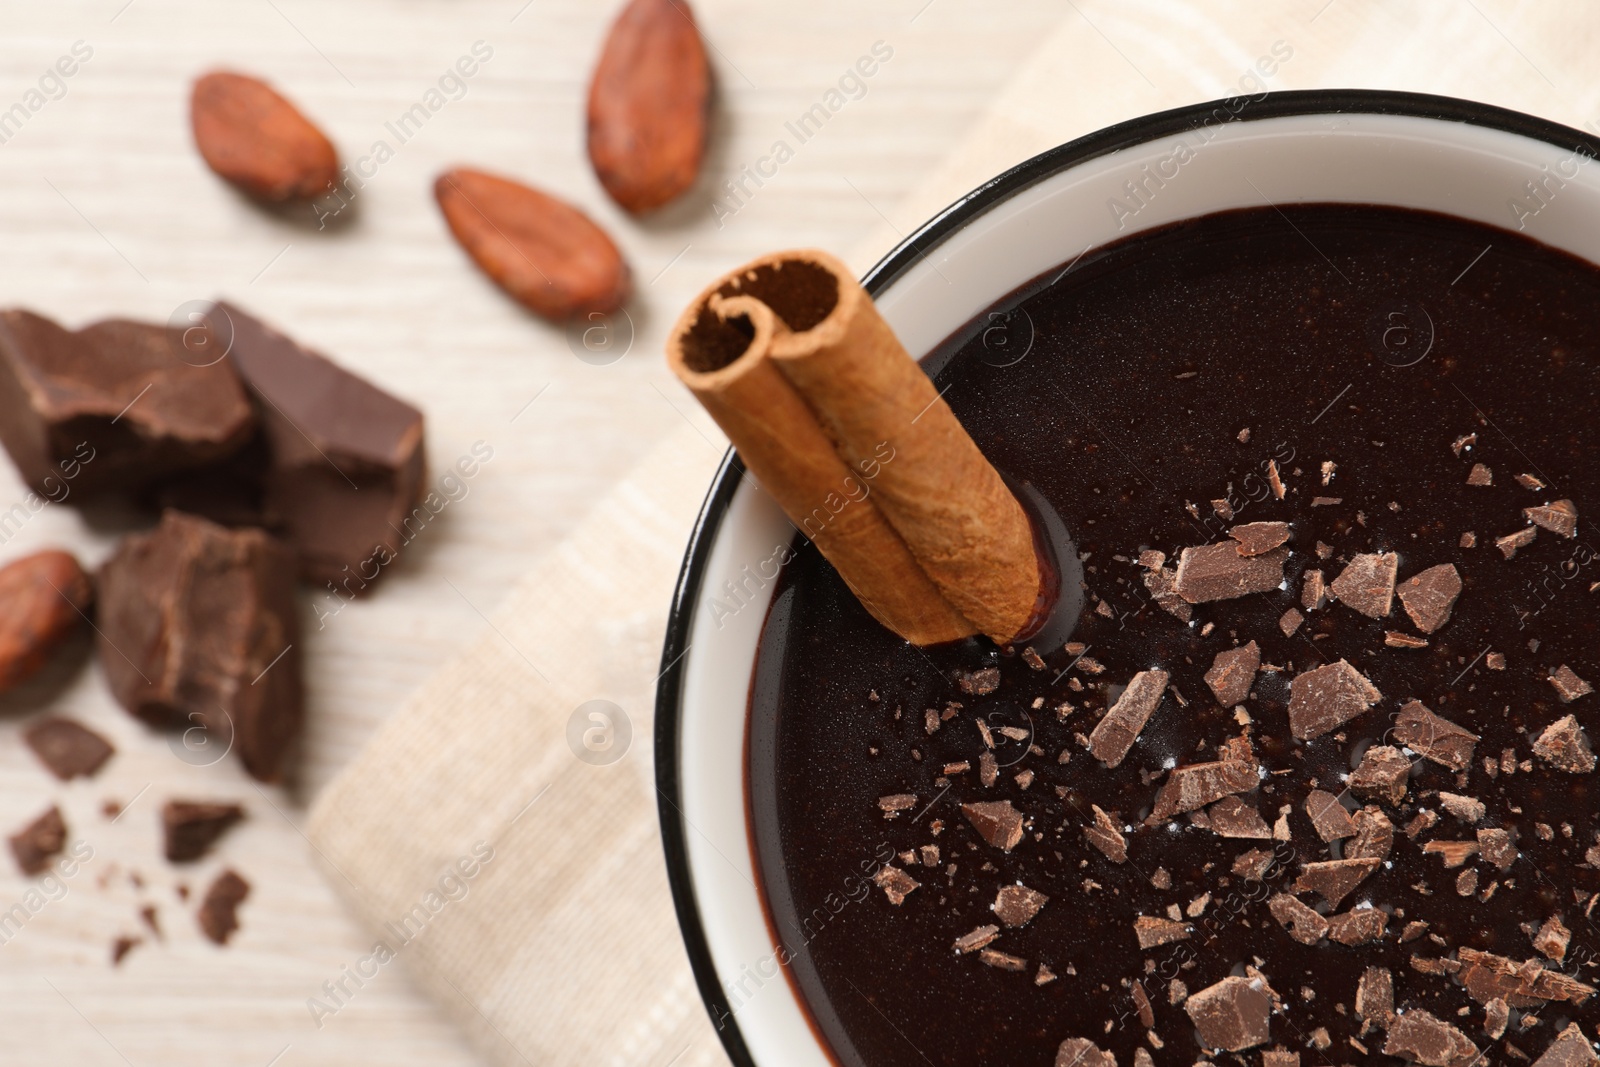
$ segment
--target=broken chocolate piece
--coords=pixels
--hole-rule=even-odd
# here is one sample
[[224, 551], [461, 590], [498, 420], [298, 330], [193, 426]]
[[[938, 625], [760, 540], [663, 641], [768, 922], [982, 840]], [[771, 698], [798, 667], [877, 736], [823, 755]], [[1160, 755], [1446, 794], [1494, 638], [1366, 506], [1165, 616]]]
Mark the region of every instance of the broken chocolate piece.
[[1269, 899], [1268, 906], [1273, 918], [1298, 942], [1309, 945], [1315, 944], [1328, 934], [1329, 924], [1325, 918], [1296, 898], [1286, 893], [1279, 892]]
[[[1393, 976], [1388, 969], [1376, 967], [1367, 967], [1359, 980], [1355, 1000], [1356, 1014], [1365, 1022], [1385, 1029], [1394, 1016]], [[1363, 1032], [1368, 1028], [1364, 1025]]]
[[1300, 1067], [1301, 1063], [1300, 1054], [1281, 1050], [1272, 1050], [1270, 1051], [1263, 1051], [1261, 1067]]
[[1020, 884], [1002, 886], [991, 906], [992, 911], [1007, 928], [1020, 927], [1029, 922], [1048, 902], [1050, 897]]
[[1581, 1005], [1594, 995], [1596, 989], [1561, 972], [1548, 969], [1536, 957], [1520, 963], [1510, 958], [1463, 947], [1457, 953], [1461, 967], [1457, 977], [1476, 1001], [1485, 1004], [1496, 997], [1503, 998], [1513, 1007], [1530, 1008], [1544, 1001], [1564, 1001]]
[[902, 812], [915, 807], [917, 800], [915, 794], [903, 793], [884, 796], [878, 799], [878, 805], [886, 819], [896, 818]]
[[1327, 917], [1327, 937], [1331, 940], [1347, 946], [1361, 945], [1380, 939], [1386, 928], [1388, 916], [1382, 909], [1373, 907], [1360, 907], [1347, 912]]
[[1392, 608], [1398, 559], [1395, 553], [1357, 554], [1328, 588], [1331, 594], [1344, 604], [1374, 619], [1387, 617]]
[[1593, 687], [1564, 664], [1549, 676], [1549, 680], [1563, 703], [1569, 703], [1578, 698], [1593, 692]]
[[1115, 1057], [1102, 1050], [1091, 1042], [1081, 1038], [1073, 1038], [1062, 1042], [1058, 1050], [1054, 1067], [1118, 1067]]
[[959, 672], [956, 679], [958, 687], [962, 693], [970, 695], [986, 695], [998, 690], [1000, 682], [1000, 671], [994, 667], [987, 667], [974, 672]]
[[1134, 919], [1134, 928], [1139, 947], [1145, 949], [1173, 942], [1187, 939], [1190, 935], [1190, 927], [1184, 923], [1159, 917], [1139, 916]]
[[1304, 621], [1304, 616], [1297, 608], [1291, 607], [1279, 618], [1279, 628], [1285, 637], [1291, 637], [1297, 632]]
[[1161, 608], [1187, 624], [1192, 617], [1193, 607], [1176, 592], [1175, 570], [1164, 566], [1165, 554], [1158, 552], [1147, 552], [1140, 557], [1140, 564], [1148, 569], [1142, 580], [1152, 597]]
[[1023, 816], [1013, 806], [1009, 800], [967, 803], [960, 806], [963, 814], [984, 840], [992, 846], [1008, 852], [1021, 841], [1023, 834]]
[[1391, 631], [1385, 633], [1385, 645], [1389, 647], [1413, 649], [1419, 649], [1429, 647], [1429, 640], [1398, 632]]
[[1466, 484], [1475, 487], [1484, 487], [1492, 485], [1492, 470], [1483, 463], [1475, 463], [1469, 472]]
[[1411, 764], [1399, 749], [1392, 746], [1373, 745], [1366, 751], [1359, 766], [1349, 775], [1348, 784], [1351, 790], [1361, 796], [1387, 800], [1393, 804], [1399, 804], [1405, 797], [1408, 787]]
[[919, 883], [903, 870], [886, 864], [873, 875], [873, 882], [884, 890], [886, 897], [892, 905], [900, 906], [911, 892], [920, 887]]
[[1262, 521], [1235, 526], [1229, 530], [1229, 537], [1238, 542], [1236, 549], [1239, 555], [1245, 557], [1253, 557], [1262, 555], [1286, 543], [1289, 539], [1290, 531], [1287, 523], [1279, 521]]
[[1135, 675], [1119, 698], [1090, 734], [1090, 752], [1110, 768], [1115, 768], [1121, 763], [1160, 702], [1169, 678], [1167, 671], [1147, 670]]
[[55, 777], [63, 781], [95, 774], [114, 752], [113, 746], [100, 735], [73, 720], [59, 717], [48, 717], [31, 724], [24, 734], [24, 740]]
[[956, 939], [952, 947], [957, 954], [967, 954], [983, 948], [991, 943], [998, 937], [999, 928], [992, 924], [978, 927]]
[[142, 938], [123, 935], [114, 939], [111, 951], [111, 962], [114, 967], [119, 966], [124, 958], [136, 947], [143, 943]]
[[1458, 571], [1452, 564], [1442, 564], [1424, 570], [1399, 586], [1396, 591], [1403, 607], [1419, 630], [1430, 634], [1436, 632], [1449, 621], [1455, 604], [1464, 586]]
[[1300, 674], [1292, 680], [1289, 713], [1291, 732], [1299, 740], [1310, 740], [1333, 730], [1367, 711], [1382, 695], [1369, 680], [1345, 660], [1341, 660]]
[[1518, 857], [1518, 851], [1512, 843], [1510, 835], [1505, 829], [1487, 828], [1476, 831], [1481, 853], [1485, 859], [1502, 871], [1509, 869]]
[[1478, 799], [1441, 790], [1439, 794], [1440, 805], [1452, 816], [1469, 824], [1474, 824], [1482, 820], [1486, 813], [1486, 805]]
[[1295, 892], [1315, 892], [1335, 908], [1363, 881], [1378, 867], [1379, 861], [1375, 859], [1343, 859], [1339, 860], [1306, 863], [1294, 886]]
[[1571, 500], [1559, 500], [1547, 505], [1522, 509], [1526, 519], [1537, 526], [1563, 537], [1570, 538], [1575, 537], [1577, 522], [1577, 508]]
[[424, 420], [420, 411], [302, 346], [233, 305], [221, 301], [211, 309], [206, 323], [220, 351], [258, 401], [268, 463], [264, 476], [264, 509], [297, 552], [302, 575], [310, 581], [336, 583], [348, 596], [364, 592], [438, 510], [425, 500]]
[[1304, 802], [1304, 809], [1320, 838], [1326, 842], [1337, 840], [1357, 835], [1357, 827], [1346, 810], [1332, 793], [1322, 790], [1312, 790]]
[[1413, 699], [1402, 707], [1393, 732], [1394, 737], [1407, 747], [1426, 758], [1458, 772], [1466, 770], [1470, 766], [1478, 736], [1435, 714], [1419, 701]]
[[1094, 816], [1094, 825], [1085, 827], [1085, 836], [1093, 846], [1115, 863], [1125, 862], [1127, 857], [1127, 846], [1121, 827], [1115, 819], [1095, 804], [1092, 808]]
[[1241, 556], [1237, 550], [1237, 542], [1228, 541], [1206, 546], [1185, 548], [1181, 553], [1173, 588], [1188, 603], [1195, 604], [1235, 598], [1278, 589], [1284, 581], [1283, 566], [1289, 555], [1288, 547], [1277, 548], [1258, 556]]
[[1206, 1046], [1227, 1051], [1238, 1051], [1264, 1043], [1270, 1039], [1269, 1025], [1272, 1001], [1263, 982], [1232, 976], [1190, 996], [1184, 1006]]
[[15, 310], [0, 313], [0, 438], [27, 483], [38, 494], [56, 500], [69, 482], [73, 495], [90, 496], [109, 490], [136, 489], [156, 478], [221, 461], [247, 443], [256, 419], [235, 371], [224, 363], [207, 362], [184, 348], [186, 333], [168, 327], [121, 321], [104, 322], [74, 333], [35, 313]]
[[1259, 839], [1270, 840], [1274, 837], [1271, 829], [1254, 806], [1248, 805], [1235, 796], [1228, 796], [1214, 803], [1207, 811], [1212, 830], [1220, 836], [1228, 838]]
[[1173, 769], [1158, 795], [1150, 819], [1156, 821], [1206, 806], [1226, 796], [1250, 791], [1259, 784], [1258, 766], [1253, 760], [1225, 759], [1220, 761], [1189, 765]]
[[1008, 971], [1019, 972], [1027, 969], [1027, 961], [1019, 957], [990, 949], [984, 949], [979, 951], [979, 960], [986, 965]]
[[1592, 1044], [1575, 1021], [1567, 1026], [1532, 1067], [1594, 1067], [1600, 1063], [1600, 1057], [1595, 1054]]
[[27, 826], [9, 838], [12, 853], [21, 871], [28, 876], [39, 874], [48, 867], [52, 858], [62, 852], [65, 846], [67, 829], [58, 806], [53, 806]]
[[1493, 1040], [1497, 1040], [1504, 1035], [1509, 1019], [1509, 1006], [1503, 998], [1493, 998], [1485, 1007], [1484, 1033]]
[[1481, 847], [1477, 841], [1431, 841], [1424, 844], [1423, 849], [1424, 853], [1438, 855], [1442, 858], [1444, 865], [1447, 869], [1459, 867], [1471, 857], [1479, 852]]
[[1537, 533], [1537, 527], [1530, 526], [1516, 532], [1496, 538], [1495, 545], [1507, 560], [1514, 558], [1519, 549], [1526, 547], [1535, 541]]
[[303, 712], [298, 621], [293, 558], [286, 548], [260, 530], [229, 530], [198, 518], [168, 511], [155, 531], [127, 537], [99, 574], [100, 658], [115, 697], [128, 711], [155, 725], [187, 728], [185, 743], [196, 730], [220, 753], [235, 748], [249, 774], [263, 781], [278, 780], [287, 749], [299, 731]]
[[1418, 1007], [1399, 1012], [1389, 1024], [1387, 1038], [1382, 1050], [1385, 1055], [1408, 1058], [1427, 1067], [1467, 1067], [1477, 1061], [1479, 1053], [1477, 1046], [1460, 1030]]
[[1245, 645], [1218, 653], [1204, 679], [1219, 703], [1226, 707], [1241, 703], [1247, 698], [1261, 662], [1261, 654], [1256, 642], [1252, 641]]
[[170, 800], [164, 806], [162, 812], [165, 857], [171, 862], [189, 862], [201, 858], [225, 832], [244, 817], [244, 810], [240, 805], [229, 803]]
[[1237, 857], [1231, 867], [1232, 873], [1248, 881], [1263, 881], [1267, 872], [1275, 865], [1276, 858], [1273, 852], [1263, 849], [1251, 849]]
[[1578, 724], [1574, 716], [1569, 714], [1546, 728], [1532, 744], [1534, 753], [1555, 768], [1566, 773], [1589, 773], [1595, 769], [1596, 761], [1586, 734]]
[[1541, 926], [1532, 939], [1533, 947], [1547, 958], [1559, 962], [1564, 961], [1571, 938], [1571, 930], [1562, 923], [1559, 916], [1551, 915]]
[[247, 897], [251, 888], [248, 882], [229, 868], [220, 873], [208, 889], [198, 911], [198, 922], [206, 937], [220, 945], [225, 944], [233, 932], [238, 929], [237, 908]]
[[1320, 570], [1310, 570], [1305, 573], [1302, 582], [1301, 605], [1307, 611], [1313, 611], [1320, 610], [1327, 605], [1327, 590], [1323, 574]]

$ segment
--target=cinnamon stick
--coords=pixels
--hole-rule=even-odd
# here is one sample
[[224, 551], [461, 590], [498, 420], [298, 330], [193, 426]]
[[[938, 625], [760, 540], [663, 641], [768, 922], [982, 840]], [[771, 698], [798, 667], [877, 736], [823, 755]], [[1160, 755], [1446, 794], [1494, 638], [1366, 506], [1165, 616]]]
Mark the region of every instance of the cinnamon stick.
[[842, 263], [826, 253], [807, 250], [762, 257], [711, 285], [683, 314], [668, 339], [667, 361], [733, 441], [749, 470], [832, 564], [877, 620], [915, 644], [939, 643], [981, 632], [1002, 643], [1019, 636], [1040, 613], [1045, 577], [1027, 514]]

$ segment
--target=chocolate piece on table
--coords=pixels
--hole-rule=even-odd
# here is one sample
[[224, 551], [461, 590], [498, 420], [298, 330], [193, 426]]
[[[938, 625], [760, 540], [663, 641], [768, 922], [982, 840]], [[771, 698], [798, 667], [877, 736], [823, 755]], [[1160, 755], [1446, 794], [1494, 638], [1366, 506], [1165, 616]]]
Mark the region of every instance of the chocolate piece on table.
[[1569, 714], [1546, 728], [1533, 743], [1532, 747], [1535, 754], [1558, 770], [1569, 773], [1589, 773], [1595, 769], [1596, 761], [1586, 734], [1576, 720], [1575, 716]]
[[247, 897], [251, 888], [248, 882], [230, 868], [220, 873], [208, 889], [201, 903], [197, 918], [202, 931], [209, 939], [220, 945], [225, 944], [233, 932], [238, 929], [237, 908]]
[[52, 858], [65, 848], [67, 829], [58, 807], [53, 806], [21, 830], [10, 836], [9, 843], [14, 857], [21, 871], [27, 875], [37, 875], [47, 868]]
[[1502, 871], [1508, 870], [1514, 863], [1518, 856], [1518, 851], [1512, 843], [1510, 835], [1506, 830], [1497, 828], [1486, 828], [1476, 831], [1481, 853], [1485, 859]]
[[1152, 714], [1160, 704], [1169, 676], [1165, 670], [1148, 670], [1135, 675], [1119, 698], [1090, 734], [1090, 752], [1109, 768], [1116, 768], [1125, 757]]
[[188, 862], [201, 858], [225, 832], [244, 817], [244, 809], [237, 804], [227, 803], [170, 800], [163, 806], [162, 815], [165, 857], [169, 862]]
[[284, 754], [300, 730], [303, 706], [294, 559], [287, 548], [260, 530], [230, 530], [192, 516], [167, 511], [156, 530], [127, 537], [100, 573], [100, 658], [114, 694], [125, 709], [154, 725], [204, 729], [204, 743], [234, 748], [252, 777], [271, 782], [281, 776]]
[[1019, 927], [1026, 924], [1042, 909], [1049, 899], [1047, 895], [1020, 884], [1002, 886], [990, 908], [994, 914], [1009, 928]]
[[1206, 1046], [1235, 1052], [1264, 1043], [1270, 1039], [1271, 996], [1261, 981], [1234, 976], [1225, 978], [1213, 985], [1190, 996], [1184, 1006]]
[[420, 411], [291, 339], [233, 305], [221, 301], [210, 311], [210, 327], [251, 394], [258, 400], [269, 460], [264, 479], [264, 507], [300, 556], [301, 573], [310, 581], [342, 583], [350, 593], [362, 592], [418, 528], [413, 515], [425, 490], [424, 420]]
[[1290, 536], [1289, 524], [1279, 521], [1265, 521], [1245, 524], [1233, 527], [1229, 531], [1229, 537], [1238, 542], [1236, 549], [1240, 556], [1251, 557], [1262, 555], [1284, 544]]
[[1354, 1005], [1357, 1015], [1366, 1023], [1386, 1028], [1394, 1015], [1393, 975], [1388, 969], [1376, 967], [1367, 967], [1358, 982]]
[[1388, 616], [1392, 608], [1398, 559], [1394, 553], [1373, 553], [1356, 555], [1329, 587], [1329, 591], [1341, 602], [1363, 614], [1375, 619]]
[[988, 844], [1008, 852], [1021, 841], [1023, 834], [1023, 816], [1013, 806], [1009, 799], [1004, 801], [976, 802], [961, 805], [962, 813]]
[[1276, 590], [1283, 582], [1283, 565], [1289, 555], [1288, 547], [1277, 548], [1258, 556], [1240, 556], [1237, 542], [1227, 541], [1211, 545], [1186, 548], [1182, 551], [1174, 580], [1174, 590], [1189, 604], [1203, 603]]
[[26, 482], [39, 494], [55, 499], [136, 488], [161, 476], [221, 461], [244, 445], [255, 427], [255, 418], [237, 375], [226, 364], [197, 365], [208, 357], [184, 349], [185, 332], [164, 326], [113, 320], [72, 332], [31, 311], [0, 311], [0, 437]]
[[1255, 807], [1244, 802], [1234, 795], [1217, 801], [1208, 808], [1207, 813], [1213, 831], [1224, 838], [1271, 840], [1273, 836], [1272, 831]]
[[1413, 699], [1402, 707], [1393, 731], [1394, 738], [1424, 757], [1457, 772], [1464, 771], [1470, 766], [1478, 736], [1437, 715], [1419, 701]]
[[1336, 907], [1363, 881], [1378, 867], [1380, 861], [1373, 859], [1343, 859], [1306, 863], [1294, 886], [1295, 892], [1315, 892], [1324, 898], [1331, 907]]
[[1261, 662], [1261, 654], [1257, 643], [1253, 640], [1245, 645], [1218, 653], [1204, 678], [1219, 703], [1226, 707], [1236, 705], [1244, 701], [1248, 696]]
[[1291, 732], [1299, 740], [1310, 740], [1333, 730], [1367, 711], [1382, 695], [1367, 678], [1345, 660], [1341, 660], [1300, 674], [1292, 680], [1289, 713]]
[[1335, 795], [1317, 788], [1308, 794], [1304, 803], [1305, 814], [1310, 818], [1319, 837], [1326, 842], [1355, 836], [1358, 831], [1355, 823]]
[[1384, 800], [1398, 805], [1406, 795], [1411, 764], [1397, 747], [1376, 744], [1367, 750], [1357, 768], [1351, 772], [1348, 781], [1349, 788], [1359, 796]]
[[1085, 835], [1091, 844], [1109, 859], [1118, 864], [1125, 862], [1127, 858], [1127, 844], [1120, 825], [1114, 817], [1096, 805], [1092, 805], [1094, 825], [1085, 827]]
[[1336, 915], [1328, 916], [1328, 939], [1347, 946], [1355, 946], [1378, 940], [1384, 935], [1389, 915], [1378, 907], [1362, 907]]
[[1269, 911], [1273, 917], [1288, 933], [1291, 938], [1303, 944], [1314, 945], [1328, 934], [1329, 924], [1327, 919], [1290, 894], [1279, 892], [1271, 897], [1268, 902]]
[[1434, 633], [1447, 623], [1463, 587], [1459, 573], [1453, 564], [1441, 564], [1422, 571], [1397, 587], [1396, 592], [1404, 609], [1418, 628], [1425, 633]]
[[1394, 825], [1379, 807], [1369, 805], [1353, 813], [1352, 818], [1358, 833], [1344, 848], [1343, 857], [1347, 859], [1369, 859], [1381, 861], [1387, 858], [1393, 847], [1394, 839]]
[[1593, 687], [1564, 664], [1549, 676], [1549, 681], [1556, 690], [1559, 698], [1563, 703], [1569, 703], [1578, 698], [1593, 692]]
[[1389, 1024], [1387, 1037], [1382, 1051], [1386, 1056], [1406, 1057], [1429, 1067], [1466, 1067], [1479, 1061], [1479, 1049], [1462, 1031], [1420, 1008], [1413, 1008], [1397, 1014]]
[[1577, 516], [1577, 508], [1571, 500], [1560, 500], [1547, 505], [1522, 509], [1524, 517], [1537, 526], [1563, 537], [1571, 538], [1576, 536]]
[[1118, 1067], [1116, 1058], [1088, 1040], [1081, 1038], [1071, 1038], [1062, 1042], [1058, 1049], [1055, 1061], [1055, 1067]]
[[1569, 1023], [1532, 1067], [1594, 1067], [1600, 1063], [1600, 1056], [1596, 1055], [1592, 1045], [1577, 1023]]
[[[8, 690], [35, 675], [48, 663], [52, 653], [83, 623], [94, 599], [92, 581], [72, 554], [57, 550], [45, 550], [13, 561], [0, 568], [0, 691]], [[0, 513], [0, 535], [11, 529], [12, 516]]]
[[1189, 938], [1191, 933], [1190, 926], [1177, 921], [1158, 917], [1140, 916], [1134, 919], [1134, 928], [1139, 947], [1145, 949]]
[[999, 927], [992, 924], [980, 926], [954, 940], [952, 949], [959, 954], [967, 954], [983, 948], [994, 941], [999, 933]]
[[1519, 550], [1526, 547], [1534, 542], [1538, 532], [1536, 527], [1529, 526], [1521, 530], [1495, 539], [1495, 544], [1506, 560], [1514, 558]]
[[114, 753], [114, 747], [100, 735], [73, 720], [59, 717], [47, 717], [29, 725], [23, 738], [40, 760], [60, 781], [92, 776]]

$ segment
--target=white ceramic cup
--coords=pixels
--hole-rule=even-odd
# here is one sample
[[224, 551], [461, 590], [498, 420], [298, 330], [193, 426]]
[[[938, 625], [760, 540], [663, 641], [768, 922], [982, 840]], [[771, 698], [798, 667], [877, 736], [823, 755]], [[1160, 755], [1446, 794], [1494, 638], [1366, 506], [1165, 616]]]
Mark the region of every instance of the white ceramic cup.
[[[928, 223], [874, 269], [864, 282], [910, 352], [920, 358], [1009, 293], [1092, 249], [1144, 230], [1228, 209], [1311, 202], [1364, 203], [1435, 211], [1515, 231], [1600, 265], [1600, 138], [1518, 113], [1448, 98], [1366, 91], [1314, 91], [1236, 98], [1136, 119], [1049, 151], [982, 186]], [[729, 462], [718, 476], [690, 545], [671, 620], [658, 695], [656, 757], [664, 845], [681, 925], [701, 991], [729, 1055], [738, 1067], [826, 1067], [833, 1061], [780, 965], [761, 902], [748, 815], [745, 737], [752, 670], [778, 564], [793, 532], [776, 505]]]

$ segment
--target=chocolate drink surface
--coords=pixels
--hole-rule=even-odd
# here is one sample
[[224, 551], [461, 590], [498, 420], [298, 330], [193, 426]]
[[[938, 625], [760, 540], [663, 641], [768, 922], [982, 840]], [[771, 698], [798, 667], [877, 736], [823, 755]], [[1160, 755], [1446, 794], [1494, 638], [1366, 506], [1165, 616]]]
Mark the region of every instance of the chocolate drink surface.
[[[809, 545], [785, 569], [765, 627], [752, 692], [749, 777], [755, 851], [781, 957], [833, 1056], [847, 1067], [1092, 1064], [1293, 1063], [1316, 1064], [1534, 1062], [1576, 1021], [1592, 1040], [1599, 1018], [1600, 781], [1587, 733], [1600, 727], [1597, 549], [1586, 522], [1600, 505], [1600, 270], [1514, 234], [1436, 215], [1351, 204], [1224, 212], [1092, 250], [1066, 274], [1050, 271], [951, 338], [924, 363], [985, 454], [1010, 479], [1029, 484], [1060, 514], [1084, 562], [1085, 607], [1067, 646], [1001, 649], [982, 639], [917, 650], [876, 625]], [[729, 992], [731, 1009], [762, 993], [752, 979]]]

